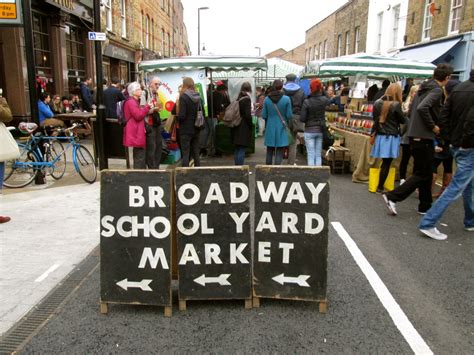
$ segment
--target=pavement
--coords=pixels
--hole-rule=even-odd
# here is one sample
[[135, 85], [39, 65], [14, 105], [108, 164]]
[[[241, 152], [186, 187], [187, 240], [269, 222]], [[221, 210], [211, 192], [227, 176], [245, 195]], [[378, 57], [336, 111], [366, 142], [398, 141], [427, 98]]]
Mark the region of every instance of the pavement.
[[[50, 177], [46, 177], [46, 184], [40, 185], [31, 184], [23, 188], [17, 189], [3, 188], [0, 198], [0, 214], [11, 216], [11, 221], [0, 226], [0, 335], [2, 335], [35, 306], [99, 244], [100, 194], [100, 173], [95, 184], [85, 183], [75, 171], [69, 154], [66, 172], [63, 178], [57, 181]], [[263, 138], [258, 138], [256, 145], [256, 153], [251, 155], [245, 162], [252, 166], [265, 162], [265, 151], [263, 145]], [[202, 158], [202, 165], [233, 165], [233, 155], [227, 155], [217, 158]], [[126, 169], [125, 159], [109, 159], [109, 169]], [[81, 142], [92, 151], [92, 143], [89, 139]], [[304, 157], [300, 156], [297, 164], [304, 164]], [[163, 170], [174, 166], [161, 165]]]

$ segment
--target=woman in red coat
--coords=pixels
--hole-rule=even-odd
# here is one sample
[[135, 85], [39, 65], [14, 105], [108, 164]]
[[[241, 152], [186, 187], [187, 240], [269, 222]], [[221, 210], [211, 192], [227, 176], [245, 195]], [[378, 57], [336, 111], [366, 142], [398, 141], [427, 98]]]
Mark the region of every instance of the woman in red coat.
[[144, 119], [149, 112], [150, 108], [148, 104], [143, 107], [139, 104], [142, 93], [141, 85], [137, 82], [133, 82], [128, 85], [127, 90], [129, 94], [129, 97], [125, 103], [123, 109], [126, 122], [123, 133], [123, 145], [126, 147], [133, 147], [133, 169], [146, 169], [146, 153], [145, 149], [146, 143], [146, 136]]

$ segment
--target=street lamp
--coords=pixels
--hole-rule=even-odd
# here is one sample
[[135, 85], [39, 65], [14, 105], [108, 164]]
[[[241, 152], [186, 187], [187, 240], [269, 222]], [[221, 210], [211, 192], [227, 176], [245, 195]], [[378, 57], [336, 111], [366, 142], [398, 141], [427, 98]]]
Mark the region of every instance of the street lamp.
[[208, 7], [202, 7], [198, 8], [198, 55], [200, 55], [200, 23], [200, 11], [203, 10], [207, 10], [210, 8]]
[[258, 49], [259, 57], [261, 56], [261, 48], [257, 46], [253, 48]]

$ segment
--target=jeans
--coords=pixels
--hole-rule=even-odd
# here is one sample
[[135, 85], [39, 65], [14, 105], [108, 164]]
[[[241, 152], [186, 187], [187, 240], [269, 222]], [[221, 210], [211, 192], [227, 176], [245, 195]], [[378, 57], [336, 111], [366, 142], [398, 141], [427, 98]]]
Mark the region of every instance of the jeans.
[[191, 158], [194, 159], [194, 166], [200, 166], [200, 160], [199, 155], [200, 151], [199, 132], [195, 133], [197, 134], [191, 135], [184, 135], [182, 134], [180, 139], [181, 143], [182, 161], [182, 167], [189, 167], [189, 165]]
[[283, 159], [283, 155], [284, 147], [267, 147], [266, 156], [266, 164], [269, 165], [273, 165], [273, 156], [275, 156], [274, 163], [274, 165], [281, 165]]
[[162, 150], [162, 143], [161, 126], [153, 126], [149, 125], [151, 126], [147, 126], [146, 141], [146, 164], [149, 169], [159, 169], [160, 164], [161, 160]]
[[321, 133], [311, 133], [305, 132], [304, 135], [305, 142], [307, 153], [307, 158], [308, 166], [322, 166], [321, 150], [322, 152], [323, 134]]
[[433, 228], [440, 219], [449, 205], [463, 194], [463, 200], [465, 213], [464, 222], [464, 227], [474, 227], [474, 148], [466, 149], [453, 148], [452, 149], [457, 168], [451, 182], [441, 195], [423, 217], [420, 222], [419, 229], [426, 229]]
[[390, 201], [396, 202], [403, 201], [409, 196], [418, 188], [419, 190], [419, 201], [418, 212], [425, 212], [430, 209], [432, 201], [431, 187], [432, 181], [432, 169], [434, 157], [434, 153], [433, 140], [427, 139], [423, 139], [417, 141], [411, 140], [410, 144], [414, 162], [413, 175], [408, 178], [405, 183], [399, 186], [394, 190], [385, 194]]
[[242, 166], [240, 165], [244, 165], [245, 154], [246, 150], [247, 147], [244, 146], [236, 145], [234, 153], [234, 159], [235, 165]]

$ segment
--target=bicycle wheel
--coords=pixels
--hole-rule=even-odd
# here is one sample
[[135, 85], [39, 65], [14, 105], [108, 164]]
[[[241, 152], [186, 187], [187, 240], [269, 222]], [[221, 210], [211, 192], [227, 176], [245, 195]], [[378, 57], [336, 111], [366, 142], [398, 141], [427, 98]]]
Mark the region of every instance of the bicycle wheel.
[[10, 160], [5, 162], [5, 172], [3, 186], [11, 188], [20, 188], [26, 186], [32, 182], [35, 178], [37, 173], [37, 168], [30, 164], [27, 164], [32, 162], [34, 163], [40, 161], [37, 157], [33, 152], [28, 150], [27, 146], [23, 144], [18, 144], [20, 149], [20, 157], [15, 160]]
[[46, 161], [52, 161], [56, 160], [54, 166], [51, 170], [49, 175], [51, 175], [54, 179], [58, 180], [62, 178], [66, 170], [66, 154], [63, 146], [61, 142], [57, 140], [51, 140], [50, 143], [49, 153], [46, 154]]
[[95, 182], [97, 176], [97, 172], [94, 159], [92, 155], [87, 148], [81, 145], [77, 145], [73, 153], [73, 160], [76, 170], [85, 181], [91, 184]]

